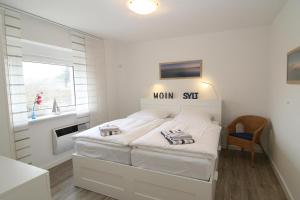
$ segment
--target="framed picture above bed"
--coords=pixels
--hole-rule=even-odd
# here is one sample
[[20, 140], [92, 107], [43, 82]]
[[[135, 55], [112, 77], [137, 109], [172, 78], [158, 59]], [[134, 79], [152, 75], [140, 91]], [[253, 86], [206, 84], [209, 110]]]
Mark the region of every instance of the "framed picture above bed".
[[202, 60], [194, 60], [190, 61], [170, 62], [165, 63], [161, 63], [159, 64], [160, 70], [160, 79], [165, 79], [184, 78], [201, 78], [202, 74]]
[[295, 49], [289, 52], [288, 51], [287, 58], [287, 83], [290, 84], [300, 84], [300, 47], [299, 47]]

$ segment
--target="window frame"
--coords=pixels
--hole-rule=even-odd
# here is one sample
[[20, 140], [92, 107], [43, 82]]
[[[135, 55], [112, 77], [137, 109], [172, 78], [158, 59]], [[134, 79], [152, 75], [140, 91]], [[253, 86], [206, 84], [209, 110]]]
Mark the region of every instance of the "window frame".
[[[49, 65], [53, 65], [65, 67], [70, 67], [72, 70], [72, 77], [73, 83], [72, 87], [74, 102], [72, 105], [64, 106], [58, 106], [61, 108], [70, 108], [70, 110], [62, 111], [61, 111], [59, 116], [62, 115], [64, 115], [70, 113], [75, 113], [76, 111], [76, 104], [77, 106], [76, 97], [76, 91], [75, 86], [76, 88], [75, 80], [74, 65], [65, 63], [49, 57], [50, 58], [45, 58], [50, 60], [47, 61], [51, 61], [53, 62], [48, 62], [44, 60], [42, 56], [35, 56], [33, 57], [38, 57], [38, 59], [32, 59], [24, 58], [23, 56], [22, 64], [22, 66], [24, 62], [29, 63], [42, 64]], [[53, 110], [52, 109], [51, 107], [47, 108], [36, 109], [37, 119], [42, 118], [50, 118], [55, 114], [50, 111], [50, 113], [44, 112], [46, 114], [41, 114], [39, 113], [45, 111], [49, 110]], [[28, 118], [31, 119], [32, 110], [28, 110]], [[24, 86], [26, 89], [26, 85], [24, 81]], [[23, 75], [25, 79], [25, 75], [23, 73]]]

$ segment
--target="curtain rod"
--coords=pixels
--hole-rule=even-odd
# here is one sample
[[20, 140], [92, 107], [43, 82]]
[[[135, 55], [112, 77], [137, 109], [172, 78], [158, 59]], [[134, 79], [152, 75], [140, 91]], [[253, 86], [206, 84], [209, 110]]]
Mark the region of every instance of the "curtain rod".
[[0, 7], [1, 7], [5, 9], [13, 10], [13, 11], [33, 17], [50, 23], [61, 27], [66, 30], [71, 31], [73, 31], [84, 35], [92, 38], [101, 40], [102, 38], [86, 32], [70, 27], [57, 22], [55, 22], [46, 18], [42, 17], [32, 13], [16, 8], [3, 3], [0, 3]]

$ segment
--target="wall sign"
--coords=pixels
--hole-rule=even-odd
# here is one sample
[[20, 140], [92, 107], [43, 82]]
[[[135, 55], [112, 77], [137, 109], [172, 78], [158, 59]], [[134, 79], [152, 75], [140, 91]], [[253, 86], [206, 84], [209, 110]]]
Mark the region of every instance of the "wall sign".
[[183, 94], [183, 99], [198, 99], [198, 92], [186, 92], [184, 93]]
[[158, 92], [160, 93], [157, 92], [155, 93], [154, 94], [154, 99], [173, 99], [174, 97], [174, 93], [172, 92]]
[[[154, 99], [174, 99], [174, 93], [172, 92], [154, 92], [153, 95]], [[184, 92], [182, 95], [182, 99], [199, 99], [198, 92]]]

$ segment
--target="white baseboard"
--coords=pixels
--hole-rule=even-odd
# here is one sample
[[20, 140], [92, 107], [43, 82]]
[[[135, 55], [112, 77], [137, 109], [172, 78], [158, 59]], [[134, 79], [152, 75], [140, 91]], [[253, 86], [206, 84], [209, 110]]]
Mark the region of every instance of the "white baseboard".
[[270, 156], [268, 156], [271, 163], [272, 168], [276, 176], [279, 181], [280, 184], [283, 189], [286, 196], [288, 200], [295, 200], [295, 198], [293, 196], [286, 183], [277, 166], [273, 160], [272, 160]]

